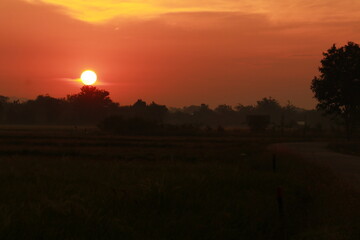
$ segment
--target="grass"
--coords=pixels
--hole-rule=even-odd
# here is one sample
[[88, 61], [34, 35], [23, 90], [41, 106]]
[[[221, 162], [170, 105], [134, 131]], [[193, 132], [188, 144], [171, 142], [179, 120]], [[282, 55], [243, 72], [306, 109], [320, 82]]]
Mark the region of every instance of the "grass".
[[[233, 137], [177, 137], [173, 138], [143, 137], [117, 137], [102, 135], [95, 132], [86, 133], [35, 131], [18, 132], [10, 131], [0, 132], [0, 187], [1, 191], [0, 206], [0, 239], [7, 239], [359, 239], [357, 217], [360, 212], [358, 197], [328, 171], [303, 162], [295, 156], [279, 155], [277, 173], [272, 173], [271, 154], [265, 150], [271, 139], [248, 139]], [[284, 218], [279, 215], [277, 200], [277, 187], [284, 189]]]

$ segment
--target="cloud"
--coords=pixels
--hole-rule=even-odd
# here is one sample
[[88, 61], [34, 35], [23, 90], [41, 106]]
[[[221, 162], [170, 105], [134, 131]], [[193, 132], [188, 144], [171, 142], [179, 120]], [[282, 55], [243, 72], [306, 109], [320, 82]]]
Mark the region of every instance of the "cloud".
[[105, 22], [117, 18], [151, 18], [163, 14], [177, 12], [191, 12], [214, 11], [231, 11], [231, 8], [227, 7], [226, 4], [222, 6], [218, 4], [206, 6], [203, 4], [190, 4], [186, 5], [182, 4], [169, 3], [161, 1], [147, 1], [131, 0], [127, 1], [109, 0], [97, 0], [93, 1], [81, 0], [24, 0], [27, 2], [34, 4], [48, 4], [60, 7], [60, 10], [68, 14], [73, 18], [88, 22], [97, 23]]
[[80, 20], [93, 23], [103, 23], [118, 18], [150, 18], [169, 13], [186, 12], [240, 12], [252, 14], [266, 14], [272, 21], [322, 21], [335, 20], [339, 21], [360, 18], [360, 1], [348, 0], [339, 1], [337, 0], [294, 0], [290, 1], [286, 0], [244, 0], [240, 1], [236, 0], [146, 0], [80, 0], [22, 0], [34, 4], [48, 4], [58, 6], [60, 11], [62, 11], [74, 18]]

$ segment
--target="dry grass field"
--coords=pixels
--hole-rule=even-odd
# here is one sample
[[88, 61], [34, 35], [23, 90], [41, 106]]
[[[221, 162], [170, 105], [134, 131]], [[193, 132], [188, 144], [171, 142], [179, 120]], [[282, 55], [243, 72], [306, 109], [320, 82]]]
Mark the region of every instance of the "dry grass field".
[[[359, 239], [360, 230], [357, 217], [360, 213], [359, 196], [349, 191], [330, 172], [303, 161], [296, 156], [278, 155], [276, 173], [272, 168], [272, 154], [266, 151], [267, 145], [275, 141], [270, 138], [256, 138], [228, 136], [218, 137], [133, 137], [105, 135], [93, 128], [2, 126], [0, 130], [0, 239], [7, 239]], [[283, 212], [279, 211], [277, 190], [282, 189]]]

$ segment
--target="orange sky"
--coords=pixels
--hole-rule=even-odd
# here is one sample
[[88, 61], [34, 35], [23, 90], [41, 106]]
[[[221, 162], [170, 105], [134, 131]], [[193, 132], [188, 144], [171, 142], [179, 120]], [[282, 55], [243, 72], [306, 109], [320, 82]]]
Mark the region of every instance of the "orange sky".
[[79, 91], [81, 84], [70, 80], [78, 78], [83, 70], [90, 68], [97, 72], [100, 82], [98, 86], [110, 91], [112, 99], [123, 104], [133, 103], [139, 98], [172, 106], [206, 103], [213, 107], [219, 104], [253, 104], [262, 97], [271, 96], [285, 104], [287, 100], [300, 107], [313, 108], [315, 103], [309, 88], [311, 80], [316, 73], [322, 53], [334, 43], [341, 45], [349, 41], [360, 42], [360, 1], [354, 0], [242, 0], [92, 0], [0, 0], [0, 95], [33, 98], [40, 94], [49, 94], [55, 97], [62, 97]]

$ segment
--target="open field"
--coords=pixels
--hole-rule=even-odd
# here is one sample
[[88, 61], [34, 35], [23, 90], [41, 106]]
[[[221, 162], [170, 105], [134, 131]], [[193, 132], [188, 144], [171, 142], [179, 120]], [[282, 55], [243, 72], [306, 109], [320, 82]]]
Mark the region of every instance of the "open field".
[[[329, 172], [286, 153], [277, 156], [277, 170], [272, 172], [272, 154], [266, 151], [267, 145], [275, 141], [268, 138], [218, 137], [116, 137], [102, 134], [91, 128], [22, 128], [2, 127], [0, 131], [0, 187], [1, 191], [0, 206], [0, 239], [7, 239], [359, 239], [360, 233], [357, 217], [360, 213], [359, 196], [349, 190]], [[279, 211], [277, 190], [280, 186], [283, 191], [284, 210], [282, 215]]]
[[328, 148], [334, 151], [341, 153], [353, 155], [360, 156], [360, 141], [356, 140], [358, 141], [351, 140], [353, 141], [338, 141], [332, 142], [328, 144]]

